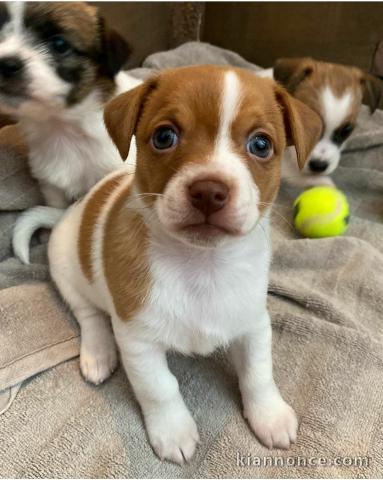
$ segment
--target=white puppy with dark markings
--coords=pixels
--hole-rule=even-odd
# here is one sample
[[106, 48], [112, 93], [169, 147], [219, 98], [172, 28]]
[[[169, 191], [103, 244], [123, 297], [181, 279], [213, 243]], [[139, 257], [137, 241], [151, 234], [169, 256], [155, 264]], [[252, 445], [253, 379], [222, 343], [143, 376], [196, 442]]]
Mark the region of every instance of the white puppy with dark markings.
[[309, 58], [282, 58], [276, 61], [274, 68], [258, 72], [259, 76], [273, 78], [280, 83], [296, 98], [303, 102], [317, 113], [321, 117], [323, 124], [323, 131], [320, 139], [313, 149], [303, 170], [299, 172], [297, 168], [294, 154], [291, 150], [287, 152], [286, 161], [284, 165], [283, 178], [287, 181], [304, 187], [323, 184], [333, 185], [333, 181], [329, 176], [338, 166], [342, 152], [357, 123], [357, 118], [363, 103], [368, 104], [371, 114], [377, 109], [383, 96], [383, 81], [355, 67], [319, 61]]
[[269, 448], [288, 448], [296, 439], [297, 421], [294, 411], [283, 399], [273, 379], [271, 325], [266, 305], [270, 251], [268, 212], [279, 188], [281, 160], [287, 144], [295, 146], [301, 167], [320, 136], [321, 122], [317, 115], [271, 80], [259, 78], [250, 72], [230, 67], [198, 66], [164, 71], [108, 103], [105, 113], [106, 126], [123, 159], [128, 154], [131, 138], [135, 133], [137, 142], [137, 165], [134, 175], [119, 171], [108, 176], [94, 187], [82, 201], [71, 207], [53, 232], [49, 244], [50, 274], [81, 325], [80, 368], [90, 382], [100, 383], [110, 375], [118, 361], [109, 317], [125, 369], [143, 413], [150, 443], [160, 458], [182, 463], [191, 459], [199, 439], [197, 427], [181, 396], [177, 380], [167, 367], [166, 354], [168, 350], [206, 355], [219, 347], [228, 348], [238, 375], [245, 416], [258, 439]]
[[16, 255], [26, 264], [29, 260], [29, 243], [31, 235], [38, 227], [51, 225], [63, 214], [62, 210], [75, 200], [84, 195], [101, 178], [122, 165], [121, 159], [105, 128], [103, 120], [103, 107], [110, 98], [137, 85], [140, 81], [119, 71], [127, 59], [130, 51], [128, 44], [118, 33], [108, 27], [96, 8], [81, 2], [12, 2], [0, 4], [0, 109], [15, 117], [29, 149], [29, 164], [32, 175], [38, 180], [47, 206], [58, 208], [37, 207], [28, 211], [18, 219], [14, 233], [13, 245]]

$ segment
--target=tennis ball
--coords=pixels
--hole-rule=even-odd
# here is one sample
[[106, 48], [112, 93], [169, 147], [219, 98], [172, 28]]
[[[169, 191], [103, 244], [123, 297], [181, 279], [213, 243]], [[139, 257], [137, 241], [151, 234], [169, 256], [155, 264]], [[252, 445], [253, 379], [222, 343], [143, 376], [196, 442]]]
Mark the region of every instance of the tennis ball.
[[309, 189], [303, 192], [294, 202], [294, 224], [298, 232], [304, 237], [315, 238], [328, 237], [341, 235], [346, 231], [349, 221], [349, 207], [346, 196], [339, 190], [333, 187], [325, 186], [317, 186]]

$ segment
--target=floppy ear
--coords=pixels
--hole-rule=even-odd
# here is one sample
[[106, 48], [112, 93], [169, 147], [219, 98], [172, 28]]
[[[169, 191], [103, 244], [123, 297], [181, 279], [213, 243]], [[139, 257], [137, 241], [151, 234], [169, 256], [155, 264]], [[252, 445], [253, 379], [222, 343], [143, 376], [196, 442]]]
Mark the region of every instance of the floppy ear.
[[370, 112], [372, 115], [378, 107], [383, 97], [383, 81], [373, 75], [364, 72], [362, 77], [361, 82], [363, 93], [363, 103], [369, 106]]
[[290, 93], [293, 93], [301, 81], [302, 81], [313, 72], [313, 60], [308, 57], [306, 58], [282, 58], [277, 60], [274, 67], [274, 79], [284, 86]]
[[123, 160], [127, 159], [130, 147], [131, 139], [134, 134], [145, 98], [154, 87], [155, 79], [149, 79], [142, 84], [116, 97], [107, 104], [104, 110], [104, 121], [108, 132], [119, 152]]
[[287, 145], [294, 145], [296, 151], [299, 168], [303, 168], [307, 159], [321, 135], [323, 126], [320, 116], [300, 101], [294, 98], [281, 87], [277, 87], [276, 93], [278, 101], [282, 109], [286, 134]]
[[99, 17], [99, 22], [101, 38], [101, 62], [107, 75], [112, 78], [119, 72], [128, 59], [131, 53], [131, 49], [127, 41], [116, 31], [107, 25], [103, 17]]

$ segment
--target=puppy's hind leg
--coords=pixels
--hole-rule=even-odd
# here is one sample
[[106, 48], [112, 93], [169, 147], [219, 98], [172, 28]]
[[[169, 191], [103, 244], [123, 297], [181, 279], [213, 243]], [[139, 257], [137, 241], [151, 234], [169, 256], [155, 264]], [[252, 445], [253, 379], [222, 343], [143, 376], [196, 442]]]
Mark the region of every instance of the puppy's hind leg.
[[56, 275], [51, 271], [53, 277], [62, 295], [69, 305], [80, 326], [81, 332], [80, 367], [82, 373], [86, 380], [97, 385], [106, 380], [116, 368], [118, 361], [117, 351], [112, 329], [108, 316], [93, 305], [73, 288], [62, 275]]

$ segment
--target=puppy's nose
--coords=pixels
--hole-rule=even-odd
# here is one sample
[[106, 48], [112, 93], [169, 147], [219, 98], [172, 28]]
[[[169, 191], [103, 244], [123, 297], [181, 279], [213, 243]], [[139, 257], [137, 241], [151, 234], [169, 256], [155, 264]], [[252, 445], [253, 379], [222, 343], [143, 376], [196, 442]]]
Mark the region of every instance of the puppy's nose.
[[309, 167], [311, 171], [316, 172], [318, 173], [323, 172], [328, 168], [329, 164], [327, 161], [319, 160], [321, 159], [313, 159], [309, 161]]
[[20, 75], [23, 69], [23, 62], [17, 57], [4, 57], [0, 59], [0, 77], [3, 79], [9, 79], [14, 78]]
[[227, 202], [229, 191], [228, 187], [223, 182], [208, 180], [202, 180], [195, 182], [189, 186], [189, 198], [192, 205], [207, 216], [223, 208]]

